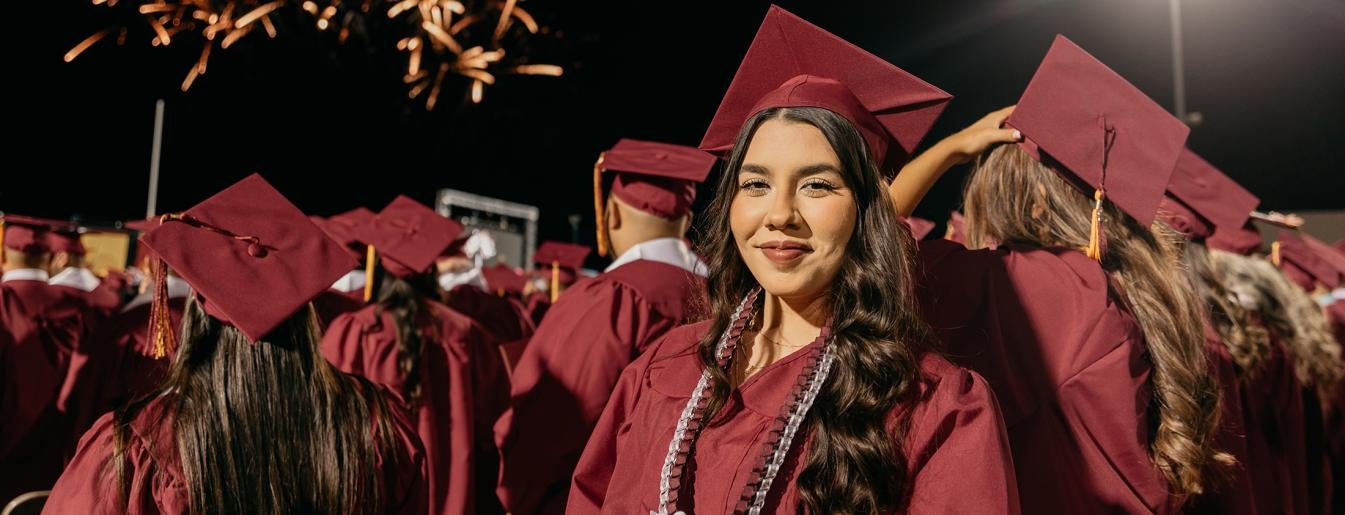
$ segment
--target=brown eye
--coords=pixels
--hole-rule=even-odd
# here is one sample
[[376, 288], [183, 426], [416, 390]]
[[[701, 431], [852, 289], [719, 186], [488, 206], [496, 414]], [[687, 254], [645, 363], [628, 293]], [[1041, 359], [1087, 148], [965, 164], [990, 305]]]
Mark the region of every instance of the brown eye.
[[750, 195], [760, 195], [764, 194], [769, 190], [769, 186], [766, 181], [758, 178], [743, 180], [739, 185], [740, 190]]

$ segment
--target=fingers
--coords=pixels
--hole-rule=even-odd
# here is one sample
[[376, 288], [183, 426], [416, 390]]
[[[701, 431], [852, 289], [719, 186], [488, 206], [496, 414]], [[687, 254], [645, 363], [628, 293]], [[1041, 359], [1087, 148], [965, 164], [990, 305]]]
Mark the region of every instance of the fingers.
[[986, 115], [974, 125], [975, 128], [996, 129], [1000, 128], [1013, 111], [1015, 106], [1009, 106], [992, 112]]

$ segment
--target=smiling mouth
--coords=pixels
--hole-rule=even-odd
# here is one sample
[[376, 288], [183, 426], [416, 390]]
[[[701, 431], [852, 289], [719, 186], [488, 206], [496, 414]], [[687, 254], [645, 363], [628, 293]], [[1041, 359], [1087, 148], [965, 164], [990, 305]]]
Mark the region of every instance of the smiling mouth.
[[762, 244], [758, 246], [759, 249], [767, 259], [778, 264], [790, 264], [798, 261], [808, 254], [812, 252], [812, 248], [805, 244], [796, 242], [784, 241], [777, 241]]

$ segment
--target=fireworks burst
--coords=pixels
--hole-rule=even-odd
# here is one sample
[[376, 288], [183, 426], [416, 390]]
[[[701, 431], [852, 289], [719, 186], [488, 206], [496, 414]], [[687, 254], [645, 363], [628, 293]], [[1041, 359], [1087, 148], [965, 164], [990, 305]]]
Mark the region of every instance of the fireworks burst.
[[403, 81], [408, 87], [408, 97], [414, 100], [424, 99], [426, 109], [435, 109], [450, 74], [468, 79], [470, 100], [476, 104], [482, 100], [486, 86], [493, 85], [500, 75], [562, 76], [564, 69], [558, 65], [529, 63], [526, 49], [527, 40], [545, 29], [514, 0], [90, 0], [95, 7], [111, 11], [119, 22], [85, 37], [65, 54], [64, 60], [69, 63], [100, 42], [113, 41], [118, 45], [146, 36], [152, 46], [165, 47], [185, 41], [199, 41], [202, 49], [180, 85], [184, 93], [207, 71], [210, 58], [247, 37], [277, 38], [277, 19], [310, 21], [318, 31], [334, 33], [338, 43], [345, 43], [355, 28], [369, 26], [377, 14], [386, 14], [387, 24], [397, 31], [396, 48], [407, 60]]
[[393, 3], [387, 10], [387, 16], [409, 30], [410, 34], [397, 40], [397, 49], [407, 54], [407, 66], [403, 80], [408, 86], [408, 98], [415, 99], [424, 98], [426, 108], [432, 110], [441, 96], [446, 77], [452, 74], [470, 79], [470, 98], [473, 103], [481, 103], [486, 86], [493, 85], [500, 75], [512, 74], [521, 75], [562, 76], [564, 69], [558, 65], [529, 63], [522, 48], [527, 39], [543, 30], [531, 14], [521, 7], [516, 0], [484, 0], [469, 4], [456, 0], [400, 0]]

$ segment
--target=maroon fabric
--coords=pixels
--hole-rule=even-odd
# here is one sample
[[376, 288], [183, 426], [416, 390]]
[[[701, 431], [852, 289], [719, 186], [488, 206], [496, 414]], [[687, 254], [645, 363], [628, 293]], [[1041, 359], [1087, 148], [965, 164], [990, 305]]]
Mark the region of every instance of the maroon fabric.
[[66, 228], [70, 226], [69, 222], [10, 214], [0, 216], [0, 227], [3, 231], [4, 248], [35, 254], [51, 252], [50, 246], [52, 242], [51, 233], [55, 228]]
[[1110, 286], [1109, 279], [1098, 263], [1077, 250], [1006, 245], [994, 250], [969, 250], [946, 240], [923, 241], [919, 251], [924, 269], [921, 288], [923, 311], [954, 362], [980, 373], [994, 390], [1004, 412], [1024, 513], [1171, 513], [1167, 484], [1150, 459], [1150, 372], [1142, 330]]
[[309, 219], [259, 175], [253, 174], [186, 211], [180, 220], [168, 221], [144, 234], [140, 239], [187, 282], [203, 300], [203, 308], [210, 315], [239, 329], [254, 342], [261, 339], [357, 264], [340, 246], [325, 236]]
[[894, 170], [908, 159], [952, 97], [947, 93], [856, 46], [776, 6], [771, 5], [699, 146], [708, 152], [725, 153], [731, 149], [743, 125], [754, 114], [772, 107], [816, 107], [829, 110], [849, 120], [865, 139], [871, 152], [884, 171]]
[[1247, 223], [1251, 213], [1259, 203], [1259, 199], [1222, 172], [1190, 150], [1184, 149], [1178, 159], [1168, 187], [1169, 193], [1186, 206], [1216, 227], [1241, 228]]
[[1210, 248], [1245, 256], [1253, 254], [1260, 251], [1263, 241], [1260, 233], [1252, 223], [1250, 222], [1238, 228], [1216, 227], [1213, 234], [1206, 241], [1206, 245]]
[[1271, 355], [1261, 366], [1259, 372], [1247, 381], [1243, 390], [1243, 408], [1249, 446], [1248, 468], [1255, 489], [1254, 494], [1259, 514], [1313, 514], [1309, 485], [1310, 475], [1320, 476], [1322, 471], [1310, 472], [1307, 450], [1308, 431], [1315, 431], [1305, 423], [1308, 407], [1304, 402], [1304, 388], [1297, 378], [1292, 360], [1286, 353], [1281, 343], [1277, 340], [1273, 342]]
[[48, 240], [48, 250], [52, 252], [63, 252], [77, 256], [84, 256], [87, 252], [80, 238], [80, 234], [75, 231], [55, 230], [47, 233], [46, 236]]
[[0, 502], [5, 502], [24, 492], [48, 489], [59, 475], [69, 450], [70, 432], [70, 417], [61, 411], [63, 383], [70, 366], [72, 353], [81, 343], [85, 331], [81, 308], [43, 281], [13, 280], [0, 283], [0, 364]]
[[[427, 300], [417, 326], [425, 335], [434, 335], [435, 339], [426, 342], [421, 367], [421, 406], [412, 409], [413, 426], [425, 445], [428, 468], [429, 513], [437, 515], [500, 512], [493, 493], [498, 466], [497, 455], [491, 433], [491, 426], [508, 405], [508, 381], [494, 338], [471, 320], [433, 300]], [[356, 312], [340, 315], [328, 329], [322, 343], [324, 356], [341, 370], [381, 383], [396, 391], [403, 391], [404, 379], [398, 364], [398, 341], [393, 316], [375, 304]]]
[[564, 512], [571, 476], [588, 439], [624, 367], [670, 329], [692, 320], [694, 306], [703, 305], [704, 279], [673, 265], [638, 259], [599, 276], [576, 284], [554, 305], [528, 345], [513, 376], [511, 389], [512, 407], [495, 425], [495, 437], [502, 459], [498, 496], [511, 513], [559, 514]]
[[[1335, 270], [1337, 277], [1336, 282], [1336, 286], [1345, 281], [1345, 253], [1333, 246], [1306, 233], [1300, 233], [1300, 237], [1308, 250], [1314, 253], [1333, 270]], [[1326, 284], [1330, 281], [1322, 281]]]
[[567, 286], [577, 280], [579, 271], [583, 266], [591, 251], [588, 246], [554, 241], [546, 241], [539, 246], [533, 256], [533, 261], [537, 268], [534, 273], [543, 274], [549, 285], [553, 264], [558, 267], [561, 274], [561, 284]]
[[364, 308], [366, 304], [363, 298], [363, 288], [350, 292], [342, 292], [329, 289], [317, 295], [312, 301], [313, 306], [321, 327], [326, 329], [340, 314], [354, 312]]
[[497, 294], [504, 294], [521, 295], [527, 282], [526, 278], [511, 266], [506, 263], [499, 263], [482, 269], [482, 274], [489, 288]]
[[443, 294], [445, 305], [479, 324], [499, 342], [513, 342], [530, 338], [536, 328], [528, 318], [521, 304], [508, 298], [486, 292], [472, 285], [460, 285]]
[[[115, 452], [114, 422], [110, 413], [100, 418], [81, 440], [75, 456], [53, 489], [42, 513], [63, 514], [151, 515], [190, 513], [190, 500], [172, 427], [172, 415], [165, 412], [170, 398], [161, 398], [150, 402], [129, 424], [129, 436], [125, 454], [125, 472], [130, 488], [125, 505], [115, 501], [119, 498], [116, 482], [109, 479], [108, 465]], [[412, 515], [425, 513], [424, 455], [400, 408], [390, 402], [396, 434], [394, 438], [403, 454], [393, 457], [380, 457], [376, 464], [385, 502], [384, 513]]]
[[362, 240], [360, 231], [364, 230], [367, 224], [376, 216], [374, 212], [364, 207], [361, 207], [326, 218], [310, 216], [310, 220], [329, 237], [346, 248], [357, 260], [362, 260], [366, 257], [365, 252], [365, 244]]
[[599, 188], [636, 209], [667, 219], [672, 219], [686, 215], [695, 199], [696, 184], [703, 182], [717, 163], [714, 156], [692, 147], [658, 142], [623, 139], [604, 153], [599, 168], [600, 172], [609, 172], [610, 180], [600, 180]]
[[1312, 236], [1288, 230], [1281, 230], [1277, 239], [1281, 261], [1280, 266], [1293, 280], [1309, 292], [1313, 291], [1315, 283], [1320, 283], [1328, 288], [1335, 288], [1340, 285], [1342, 272], [1336, 265], [1336, 260], [1308, 241]]
[[438, 258], [463, 232], [464, 226], [403, 195], [397, 197], [359, 231], [365, 243], [373, 245], [384, 264], [384, 268], [395, 275], [403, 278], [428, 271]]
[[[77, 441], [103, 413], [122, 407], [132, 400], [149, 393], [163, 381], [172, 362], [171, 356], [155, 360], [153, 345], [148, 334], [151, 306], [147, 301], [118, 314], [101, 325], [74, 355], [64, 389], [74, 430], [72, 437]], [[170, 299], [169, 304], [170, 327], [177, 331], [180, 327], [186, 299]]]
[[1165, 196], [1160, 202], [1157, 217], [1170, 227], [1190, 240], [1203, 240], [1213, 233], [1213, 226], [1210, 222], [1179, 201]]
[[1236, 514], [1251, 515], [1257, 514], [1256, 492], [1251, 470], [1249, 443], [1243, 408], [1243, 390], [1246, 386], [1226, 346], [1207, 318], [1205, 325], [1205, 347], [1210, 372], [1218, 381], [1221, 395], [1220, 406], [1220, 424], [1214, 446], [1218, 449], [1231, 455], [1237, 463], [1230, 469], [1212, 478], [1204, 494], [1194, 497], [1184, 508], [1184, 513], [1193, 514], [1228, 515]]
[[1179, 157], [1184, 149], [1189, 128], [1129, 82], [1065, 37], [1058, 35], [1006, 123], [1022, 132], [1024, 140], [1020, 145], [1046, 163], [1058, 163], [1057, 171], [1071, 175], [1092, 189], [1103, 189], [1111, 202], [1144, 225], [1150, 225]]
[[[922, 357], [919, 401], [893, 408], [893, 421], [903, 414], [910, 421], [902, 441], [907, 459], [909, 492], [907, 513], [1018, 513], [1014, 474], [994, 395], [980, 377], [931, 354]], [[702, 371], [694, 348], [710, 324], [700, 323], [672, 330], [623, 371], [577, 466], [566, 513], [645, 514], [656, 507], [660, 472], [676, 422]], [[781, 409], [797, 381], [810, 349], [804, 348], [759, 371], [740, 386], [724, 408], [725, 422], [704, 427], [689, 459], [692, 478], [680, 497], [688, 513], [730, 513], [737, 503]], [[799, 461], [808, 452], [808, 433], [802, 433], [767, 499], [764, 513], [796, 514]]]

